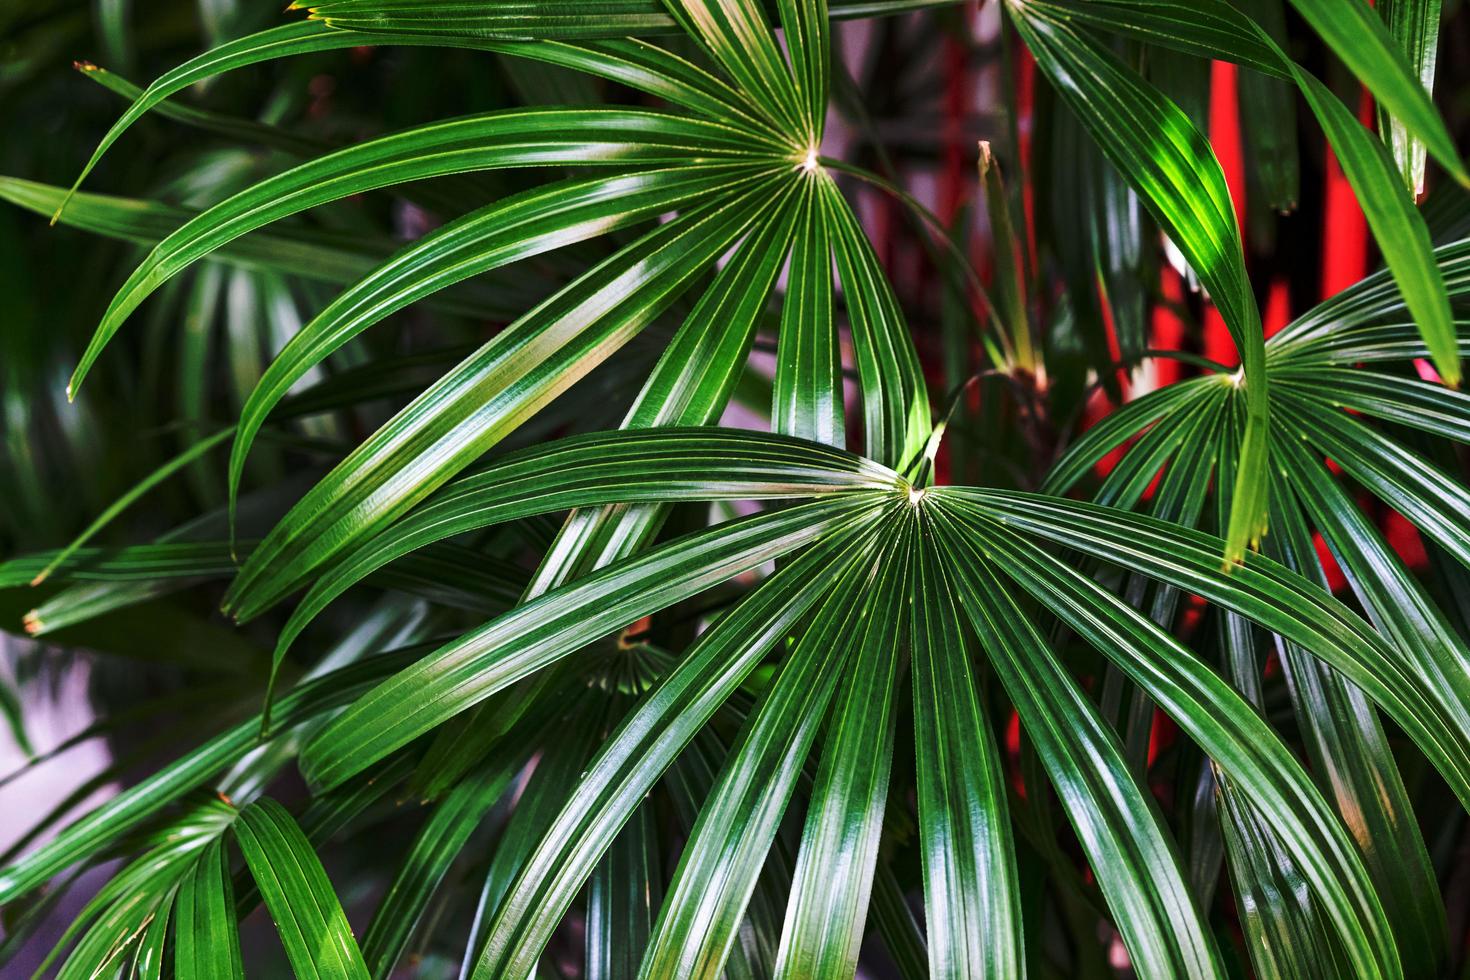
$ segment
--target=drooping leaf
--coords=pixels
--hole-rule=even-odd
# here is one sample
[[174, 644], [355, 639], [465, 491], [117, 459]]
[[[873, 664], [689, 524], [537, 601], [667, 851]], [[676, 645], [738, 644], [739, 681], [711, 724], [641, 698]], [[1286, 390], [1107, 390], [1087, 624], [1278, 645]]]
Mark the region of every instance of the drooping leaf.
[[271, 915], [295, 975], [301, 978], [349, 978], [365, 980], [369, 975], [351, 928], [322, 866], [298, 825], [282, 805], [265, 797], [242, 809], [234, 826], [234, 836]]
[[[1404, 55], [1410, 70], [1426, 91], [1432, 94], [1436, 72], [1441, 13], [1441, 0], [1385, 0], [1376, 9], [1387, 25], [1389, 34], [1398, 50]], [[1424, 141], [1410, 132], [1403, 122], [1391, 113], [1380, 113], [1380, 127], [1392, 151], [1397, 166], [1411, 192], [1417, 196], [1423, 192], [1426, 151]]]
[[1222, 315], [1242, 360], [1243, 381], [1249, 411], [1224, 555], [1228, 562], [1238, 561], [1264, 532], [1266, 496], [1269, 409], [1263, 329], [1246, 274], [1237, 221], [1221, 169], [1207, 140], [1176, 107], [1099, 43], [1063, 22], [1032, 14], [1029, 1], [1009, 7], [1017, 29], [1049, 79], [1189, 262]]
[[235, 911], [235, 904], [227, 856], [222, 839], [209, 844], [181, 883], [176, 910], [174, 969], [179, 980], [238, 980], [244, 976]]
[[1338, 4], [1328, 0], [1291, 0], [1292, 6], [1322, 37], [1333, 51], [1374, 96], [1380, 106], [1410, 132], [1423, 141], [1427, 150], [1449, 173], [1463, 184], [1470, 183], [1470, 177], [1419, 73], [1411, 68], [1403, 50], [1395, 44], [1381, 17], [1365, 3]]
[[1074, 501], [1008, 492], [961, 490], [954, 495], [974, 501], [1005, 524], [1130, 569], [1198, 595], [1241, 614], [1304, 647], [1348, 677], [1405, 729], [1440, 771], [1458, 797], [1470, 800], [1470, 751], [1465, 740], [1467, 705], [1457, 692], [1409, 670], [1382, 638], [1339, 602], [1272, 560], [1255, 556], [1229, 574], [1208, 556], [1219, 538], [1149, 518]]
[[[310, 7], [313, 16], [337, 27], [476, 37], [535, 38], [595, 38], [678, 33], [679, 20], [661, 0], [601, 0], [595, 11], [589, 11], [581, 0], [557, 0], [468, 8], [414, 3], [410, 0], [333, 0], [319, 4], [299, 4]], [[895, 15], [929, 7], [949, 5], [956, 0], [829, 0], [830, 15], [833, 19]], [[759, 17], [741, 24], [766, 29], [765, 5], [755, 7]]]
[[978, 521], [964, 525], [997, 555], [996, 565], [1130, 675], [1234, 781], [1234, 785], [1272, 815], [1275, 831], [1320, 902], [1357, 975], [1401, 976], [1398, 953], [1374, 885], [1342, 825], [1285, 746], [1273, 736], [1259, 715], [1216, 675], [1144, 617], [1052, 558], [1027, 554], [1021, 541], [1004, 532], [987, 531]]
[[212, 207], [161, 241], [118, 291], [81, 358], [67, 390], [72, 397], [104, 347], [144, 298], [187, 265], [247, 232], [310, 207], [364, 191], [431, 176], [492, 168], [570, 164], [621, 166], [672, 164], [713, 157], [753, 163], [761, 158], [758, 138], [717, 124], [669, 114], [610, 110], [530, 109], [489, 113], [417, 127], [330, 153], [257, 184]]

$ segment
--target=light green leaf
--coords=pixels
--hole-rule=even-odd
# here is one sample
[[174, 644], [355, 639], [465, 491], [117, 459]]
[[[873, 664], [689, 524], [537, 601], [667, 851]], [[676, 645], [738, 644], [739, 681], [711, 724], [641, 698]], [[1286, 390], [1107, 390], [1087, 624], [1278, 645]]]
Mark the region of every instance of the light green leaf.
[[[1292, 64], [1293, 73], [1302, 92], [1326, 132], [1408, 308], [1428, 347], [1437, 369], [1447, 384], [1457, 388], [1461, 379], [1460, 359], [1450, 305], [1439, 268], [1435, 263], [1429, 233], [1387, 150], [1322, 83]], [[1351, 1], [1344, 8], [1358, 8], [1363, 5]]]
[[1372, 93], [1380, 106], [1411, 133], [1423, 141], [1429, 153], [1461, 184], [1470, 184], [1470, 180], [1450, 135], [1419, 75], [1412, 69], [1378, 14], [1365, 2], [1340, 3], [1335, 0], [1291, 0], [1292, 5], [1321, 36], [1349, 69]]
[[241, 980], [244, 976], [235, 911], [235, 903], [227, 856], [222, 840], [218, 839], [209, 844], [181, 882], [176, 911], [174, 971], [179, 980]]
[[1265, 522], [1269, 409], [1263, 331], [1245, 270], [1238, 226], [1223, 174], [1207, 140], [1180, 110], [1100, 44], [1066, 24], [1030, 14], [1030, 1], [1010, 5], [1013, 22], [1042, 69], [1120, 173], [1127, 179], [1199, 277], [1222, 316], [1241, 357], [1248, 415], [1224, 556], [1227, 562], [1236, 562], [1259, 541]]
[[349, 978], [366, 980], [369, 976], [350, 926], [327, 877], [309, 842], [286, 810], [272, 799], [263, 798], [242, 809], [234, 826], [234, 836], [272, 917], [295, 976], [304, 980]]
[[[782, 267], [799, 212], [800, 194], [788, 191], [782, 204], [741, 242], [678, 329], [623, 420], [623, 429], [708, 425], [718, 421], [747, 366], [751, 345], [767, 304], [768, 296]], [[599, 567], [639, 549], [654, 535], [668, 514], [667, 505], [612, 505], [574, 510], [540, 564], [527, 595], [539, 594], [584, 570]]]
[[772, 409], [772, 431], [837, 446], [845, 445], [845, 419], [839, 339], [832, 321], [832, 257], [828, 223], [816, 182], [822, 178], [811, 174], [803, 181], [801, 210], [792, 247], [786, 298], [782, 311]]

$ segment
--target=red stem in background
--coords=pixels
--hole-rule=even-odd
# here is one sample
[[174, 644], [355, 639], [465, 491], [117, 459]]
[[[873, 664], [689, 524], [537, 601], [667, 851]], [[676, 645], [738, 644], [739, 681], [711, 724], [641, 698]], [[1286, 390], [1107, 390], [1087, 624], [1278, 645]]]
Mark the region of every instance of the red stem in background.
[[[1322, 243], [1322, 298], [1327, 299], [1363, 278], [1367, 272], [1367, 229], [1366, 220], [1330, 146], [1326, 150]], [[1358, 116], [1365, 126], [1374, 125], [1372, 100], [1366, 89], [1360, 89]]]
[[[1211, 83], [1209, 113], [1209, 138], [1224, 175], [1242, 236], [1246, 229], [1245, 171], [1238, 105], [1237, 67], [1229, 63], [1214, 60], [1211, 65]], [[1205, 312], [1202, 354], [1223, 364], [1237, 365], [1239, 357], [1222, 317], [1211, 304]]]

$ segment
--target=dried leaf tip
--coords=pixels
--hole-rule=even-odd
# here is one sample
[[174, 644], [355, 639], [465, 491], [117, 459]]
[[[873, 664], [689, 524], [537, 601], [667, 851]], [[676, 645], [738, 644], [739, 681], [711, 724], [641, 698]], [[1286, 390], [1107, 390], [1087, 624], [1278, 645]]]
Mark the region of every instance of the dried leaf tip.
[[982, 180], [996, 164], [992, 150], [992, 146], [990, 140], [979, 140], [978, 145], [978, 167]]
[[83, 72], [94, 72], [100, 70], [96, 64], [88, 60], [83, 59], [73, 60], [73, 65], [74, 69]]
[[23, 628], [27, 634], [34, 636], [39, 634], [45, 629], [45, 625], [40, 617], [38, 609], [32, 609], [24, 615], [22, 622]]

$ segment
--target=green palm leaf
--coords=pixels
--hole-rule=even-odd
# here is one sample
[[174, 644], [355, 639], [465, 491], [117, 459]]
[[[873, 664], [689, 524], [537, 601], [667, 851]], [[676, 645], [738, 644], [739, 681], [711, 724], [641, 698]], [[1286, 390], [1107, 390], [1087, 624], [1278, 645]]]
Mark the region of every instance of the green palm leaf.
[[[7, 169], [31, 175], [83, 157], [128, 198], [0, 177], [0, 291], [9, 317], [0, 377], [0, 610], [23, 640], [5, 647], [0, 710], [28, 759], [0, 781], [10, 791], [80, 746], [113, 758], [59, 800], [42, 800], [0, 860], [1, 969], [24, 961], [61, 976], [238, 976], [266, 917], [295, 976], [628, 977], [849, 977], [895, 966], [899, 976], [1431, 976], [1456, 968], [1453, 851], [1463, 822], [1432, 807], [1444, 787], [1470, 805], [1470, 680], [1466, 680], [1470, 401], [1455, 388], [1470, 340], [1465, 191], [1447, 183], [1419, 210], [1427, 156], [1459, 182], [1457, 65], [1435, 64], [1439, 3], [1287, 0], [1011, 0], [998, 11], [936, 11], [841, 29], [834, 22], [941, 6], [934, 0], [324, 0], [282, 27], [200, 0], [204, 50], [143, 88], [89, 63], [51, 73], [52, 53], [94, 43], [126, 74], [195, 47], [195, 17], [99, 0], [91, 18], [46, 5], [0, 21], [19, 58], [2, 77]], [[1386, 266], [1265, 339], [1256, 297], [1299, 301], [1316, 230], [1274, 222], [1318, 159], [1295, 130], [1296, 93], [1314, 113]], [[59, 740], [37, 739], [28, 704], [76, 661], [100, 715]], [[1325, 53], [1378, 100], [1380, 139], [1289, 53]], [[1204, 131], [1229, 142], [1231, 114], [1243, 121], [1246, 222]], [[1201, 310], [1220, 312], [1243, 366], [1217, 364]], [[110, 127], [73, 139], [116, 94], [132, 103]], [[1164, 254], [1208, 295], [1178, 297]], [[963, 179], [968, 139], [981, 139], [980, 183]], [[57, 113], [44, 92], [85, 90]]]
[[[1385, 21], [1396, 48], [1404, 55], [1412, 74], [1416, 76], [1425, 90], [1432, 93], [1435, 79], [1441, 14], [1441, 0], [1388, 0], [1378, 11]], [[1411, 191], [1417, 195], [1423, 191], [1426, 156], [1425, 141], [1410, 132], [1404, 122], [1391, 113], [1380, 112], [1381, 125], [1399, 170]]]
[[[331, 786], [471, 705], [598, 637], [621, 628], [670, 603], [789, 552], [854, 519], [872, 498], [868, 494], [855, 500], [818, 501], [778, 513], [739, 520], [740, 527], [707, 532], [676, 541], [629, 562], [617, 564], [548, 594], [435, 653], [382, 687], [312, 738], [303, 762], [303, 773], [316, 785]], [[543, 621], [543, 609], [561, 612]], [[522, 623], [538, 624], [532, 635]]]
[[286, 810], [273, 800], [262, 799], [241, 810], [233, 834], [275, 923], [296, 977], [368, 977], [368, 973], [350, 927], [330, 883], [304, 835]]
[[619, 229], [668, 211], [716, 186], [729, 186], [757, 175], [723, 168], [688, 167], [553, 185], [482, 208], [420, 239], [349, 288], [298, 333], [273, 360], [242, 409], [238, 432], [231, 452], [230, 488], [233, 496], [255, 435], [272, 409], [302, 377], [361, 332], [401, 308], [454, 283], [541, 252]]
[[1018, 711], [1087, 853], [1133, 962], [1142, 972], [1161, 975], [1223, 976], [1217, 949], [1183, 880], [1177, 856], [1164, 835], [1157, 812], [1123, 758], [1120, 745], [984, 559], [940, 511], [933, 518], [948, 555], [956, 563], [959, 600]]
[[1180, 723], [1200, 746], [1272, 820], [1273, 832], [1279, 835], [1315, 895], [1320, 895], [1355, 972], [1361, 975], [1398, 975], [1402, 969], [1372, 883], [1345, 831], [1303, 772], [1250, 706], [1217, 677], [1136, 612], [1053, 560], [1029, 556], [1009, 534], [992, 532], [982, 539], [999, 548], [997, 564], [1073, 629], [1109, 657]]
[[872, 885], [892, 765], [898, 661], [892, 654], [905, 627], [897, 597], [912, 586], [907, 582], [910, 545], [905, 539], [878, 560], [896, 567], [878, 582], [878, 611], [862, 624], [866, 632], [854, 650], [847, 676], [835, 696], [806, 819], [776, 966], [777, 975], [798, 977], [855, 974]]
[[611, 737], [588, 768], [583, 791], [570, 798], [549, 828], [506, 898], [476, 969], [483, 975], [516, 974], [534, 962], [600, 854], [658, 778], [772, 646], [780, 641], [827, 592], [853, 579], [876, 545], [873, 520], [851, 532], [832, 536], [802, 554], [766, 582], [704, 636], [683, 662], [651, 691]]
[[929, 970], [935, 976], [980, 977], [1021, 975], [1024, 959], [1019, 888], [1007, 809], [1005, 776], [963, 638], [959, 611], [945, 566], [929, 549], [916, 549], [912, 579], [917, 597], [912, 623], [914, 708], [918, 790], [918, 815], [924, 853], [924, 891], [929, 943]]
[[[1255, 24], [1222, 2], [1209, 2], [1191, 7], [1134, 0], [1084, 4], [1071, 0], [1044, 0], [1027, 11], [1041, 22], [1066, 30], [1072, 22], [1095, 25], [1194, 53], [1225, 58], [1254, 69], [1294, 81], [1323, 128], [1364, 212], [1389, 266], [1446, 382], [1457, 387], [1460, 379], [1459, 356], [1445, 286], [1432, 257], [1428, 230], [1401, 178], [1396, 180], [1394, 159], [1380, 141], [1373, 138], [1327, 87], [1286, 56], [1264, 26]], [[1395, 121], [1412, 120], [1413, 133], [1438, 147], [1437, 158], [1463, 182], [1467, 177], [1438, 114], [1406, 72], [1375, 18], [1354, 6], [1346, 20], [1370, 25], [1351, 44], [1351, 54], [1340, 48], [1355, 31], [1327, 14], [1327, 6], [1315, 0], [1292, 1], [1385, 104], [1399, 105]], [[1228, 306], [1220, 306], [1239, 348], [1241, 341]], [[1180, 242], [1181, 249], [1194, 260], [1187, 244]], [[1173, 234], [1169, 221], [1161, 217], [1164, 227]]]
[[690, 158], [758, 162], [761, 154], [751, 149], [749, 137], [716, 124], [656, 113], [631, 112], [621, 120], [601, 112], [550, 109], [497, 113], [423, 126], [335, 152], [261, 183], [203, 213], [160, 242], [119, 291], [102, 320], [68, 387], [72, 397], [104, 346], [147, 295], [184, 267], [244, 233], [305, 209], [355, 193], [431, 176], [497, 167], [540, 166], [575, 163], [626, 166], [688, 162]]
[[[241, 572], [226, 599], [226, 610], [247, 619], [300, 583], [305, 574], [357, 539], [386, 525], [497, 442], [523, 418], [552, 399], [665, 309], [711, 261], [733, 244], [773, 204], [761, 188], [741, 196], [727, 208], [705, 205], [662, 225], [601, 264], [488, 342], [387, 423], [310, 491], [274, 529]], [[283, 580], [262, 588], [256, 581]]]
[[1465, 702], [1457, 695], [1407, 670], [1395, 652], [1375, 633], [1358, 623], [1347, 609], [1300, 577], [1267, 558], [1252, 558], [1230, 575], [1211, 559], [1210, 550], [1219, 539], [1145, 517], [1106, 510], [1092, 505], [1027, 495], [972, 491], [967, 495], [1005, 523], [1109, 562], [1115, 562], [1216, 602], [1296, 642], [1344, 673], [1408, 730], [1441, 771], [1459, 797], [1470, 799], [1470, 768], [1456, 732], [1464, 729]]
[[1227, 563], [1240, 560], [1248, 546], [1255, 547], [1264, 531], [1267, 470], [1266, 462], [1269, 409], [1263, 331], [1245, 271], [1238, 227], [1224, 178], [1207, 140], [1178, 108], [1100, 44], [1061, 21], [1033, 14], [1029, 2], [1010, 8], [1019, 33], [1059, 91], [1121, 174], [1129, 181], [1164, 230], [1183, 253], [1222, 314], [1242, 360], [1242, 378], [1249, 418], [1243, 443], [1225, 552]]
[[181, 882], [176, 911], [175, 974], [183, 980], [199, 978], [242, 978], [244, 974], [235, 919], [233, 890], [223, 840], [216, 840], [207, 846], [190, 872]]
[[[537, 38], [594, 38], [677, 33], [680, 26], [679, 16], [658, 0], [600, 0], [597, 9], [589, 12], [579, 0], [504, 4], [489, 9], [452, 7], [409, 0], [336, 0], [318, 5], [298, 4], [311, 9], [313, 16], [333, 26], [355, 30], [360, 28], [474, 37]], [[951, 4], [955, 0], [835, 0], [829, 5], [832, 18], [867, 17], [898, 14], [923, 8]], [[760, 19], [752, 22], [765, 27], [764, 7], [755, 7]]]
[[450, 791], [427, 818], [376, 912], [362, 942], [362, 954], [371, 975], [378, 978], [391, 975], [433, 894], [487, 813], [506, 790], [524, 760], [521, 746], [505, 747]]
[[[716, 977], [721, 972], [758, 874], [823, 715], [849, 660], [869, 645], [891, 645], [897, 619], [896, 598], [902, 591], [907, 562], [907, 541], [902, 537], [873, 558], [854, 585], [888, 596], [874, 615], [855, 617], [843, 597], [827, 605], [808, 628], [746, 724], [694, 826], [654, 930], [640, 975], [646, 978], [669, 975]], [[778, 968], [802, 975], [801, 946], [813, 926], [789, 917]], [[841, 973], [855, 953], [838, 922], [834, 963], [824, 969]], [[870, 869], [853, 882], [860, 917]], [[818, 935], [825, 940], [827, 931], [815, 925]], [[799, 866], [796, 888], [803, 885]]]

